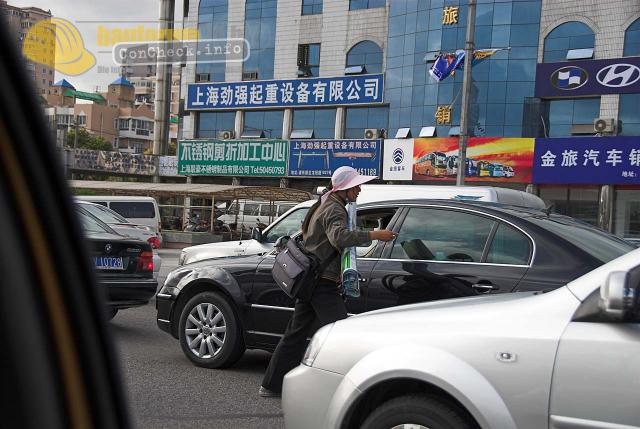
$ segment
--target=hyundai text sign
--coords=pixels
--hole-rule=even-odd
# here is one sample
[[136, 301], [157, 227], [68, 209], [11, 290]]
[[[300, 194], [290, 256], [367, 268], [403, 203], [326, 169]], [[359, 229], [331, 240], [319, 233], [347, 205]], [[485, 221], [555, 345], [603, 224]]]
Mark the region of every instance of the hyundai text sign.
[[558, 138], [536, 139], [534, 155], [534, 161], [532, 183], [543, 184], [611, 184], [615, 185], [632, 184], [640, 184], [640, 140], [635, 137], [573, 137], [571, 138]]
[[640, 93], [640, 57], [627, 57], [626, 58], [599, 60], [587, 60], [556, 63], [542, 63], [537, 65], [535, 96], [539, 98], [552, 97], [569, 97], [607, 94]]
[[188, 85], [187, 110], [199, 110], [294, 107], [369, 104], [383, 102], [383, 74], [373, 74], [371, 75], [345, 76], [326, 78], [316, 78], [285, 80], [251, 81], [224, 83], [197, 83]]

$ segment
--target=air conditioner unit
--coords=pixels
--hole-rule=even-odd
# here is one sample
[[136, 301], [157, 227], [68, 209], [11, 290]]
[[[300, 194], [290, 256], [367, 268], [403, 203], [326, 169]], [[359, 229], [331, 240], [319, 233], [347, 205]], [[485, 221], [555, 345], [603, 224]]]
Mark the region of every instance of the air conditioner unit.
[[612, 118], [598, 118], [594, 120], [594, 131], [600, 133], [604, 132], [609, 133], [615, 132], [616, 128], [616, 120]]
[[376, 139], [380, 137], [380, 130], [378, 129], [365, 129], [364, 134], [364, 138], [367, 139]]
[[232, 130], [221, 130], [223, 131], [219, 131], [218, 134], [219, 139], [227, 140], [229, 139], [233, 139], [234, 137], [234, 131]]
[[242, 80], [244, 81], [253, 80], [257, 80], [258, 78], [258, 71], [248, 71], [242, 73]]

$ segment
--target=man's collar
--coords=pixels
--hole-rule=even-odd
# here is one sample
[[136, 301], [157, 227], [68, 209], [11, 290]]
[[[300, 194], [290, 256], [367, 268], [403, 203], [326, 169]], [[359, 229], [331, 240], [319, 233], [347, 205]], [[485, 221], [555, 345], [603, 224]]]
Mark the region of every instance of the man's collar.
[[344, 205], [347, 202], [338, 195], [339, 194], [333, 193], [328, 197], [333, 198], [338, 202]]

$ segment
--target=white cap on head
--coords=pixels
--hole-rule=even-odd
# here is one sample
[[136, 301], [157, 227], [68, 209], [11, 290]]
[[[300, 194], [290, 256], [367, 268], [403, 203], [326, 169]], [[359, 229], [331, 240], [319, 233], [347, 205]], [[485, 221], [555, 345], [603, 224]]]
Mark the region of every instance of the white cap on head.
[[370, 176], [360, 175], [354, 168], [347, 166], [342, 166], [335, 170], [331, 178], [332, 188], [329, 192], [322, 196], [322, 205], [330, 194], [336, 191], [345, 190], [358, 186], [377, 178], [377, 176]]

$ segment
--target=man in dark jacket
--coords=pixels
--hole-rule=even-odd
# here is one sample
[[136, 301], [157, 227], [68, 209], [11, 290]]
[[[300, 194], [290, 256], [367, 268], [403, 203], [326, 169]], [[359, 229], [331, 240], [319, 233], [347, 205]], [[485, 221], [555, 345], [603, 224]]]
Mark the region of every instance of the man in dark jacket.
[[260, 396], [280, 396], [284, 375], [300, 363], [305, 349], [308, 337], [312, 336], [312, 327], [325, 325], [347, 317], [346, 308], [340, 290], [339, 280], [341, 276], [340, 255], [344, 248], [362, 245], [372, 240], [389, 241], [395, 239], [395, 234], [389, 230], [369, 231], [349, 231], [345, 204], [350, 201], [355, 202], [360, 191], [360, 185], [374, 179], [376, 176], [362, 176], [352, 167], [340, 167], [334, 172], [329, 189], [310, 210], [305, 219], [302, 229], [306, 249], [317, 257], [326, 267], [320, 275], [311, 297], [308, 301], [296, 300], [294, 313], [273, 355], [259, 391]]

